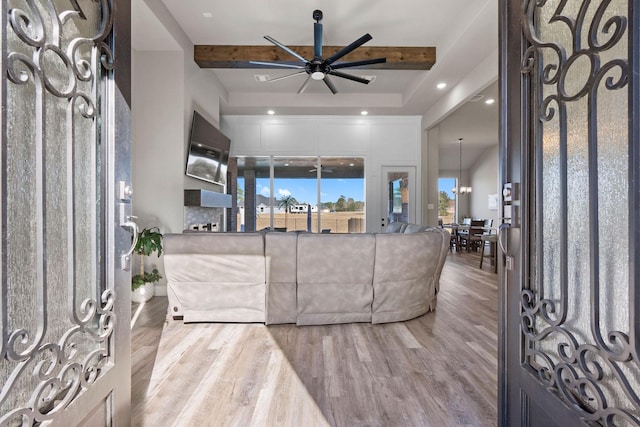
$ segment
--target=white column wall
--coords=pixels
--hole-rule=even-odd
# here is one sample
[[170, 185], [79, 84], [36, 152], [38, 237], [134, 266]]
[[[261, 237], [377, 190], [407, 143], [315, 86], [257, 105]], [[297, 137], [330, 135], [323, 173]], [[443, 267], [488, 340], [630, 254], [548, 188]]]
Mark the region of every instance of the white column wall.
[[133, 196], [133, 214], [137, 216], [140, 227], [158, 226], [163, 232], [180, 232], [182, 228], [182, 210], [184, 163], [183, 103], [175, 100], [183, 100], [183, 53], [179, 51], [134, 51], [132, 55], [132, 164]]
[[439, 152], [440, 130], [437, 126], [429, 131], [425, 130], [422, 133], [422, 155], [421, 164], [423, 165], [422, 182], [423, 194], [422, 213], [423, 211], [422, 223], [429, 225], [438, 225], [438, 214], [439, 192], [438, 186], [439, 172]]

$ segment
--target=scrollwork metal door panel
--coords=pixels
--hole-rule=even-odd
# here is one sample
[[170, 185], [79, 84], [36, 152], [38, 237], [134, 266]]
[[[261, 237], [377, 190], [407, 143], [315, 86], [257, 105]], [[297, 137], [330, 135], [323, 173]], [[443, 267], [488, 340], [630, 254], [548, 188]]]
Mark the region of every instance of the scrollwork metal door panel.
[[0, 324], [2, 339], [0, 346], [0, 425], [129, 425], [130, 398], [130, 353], [129, 334], [130, 306], [129, 273], [121, 270], [118, 253], [124, 252], [131, 239], [128, 231], [118, 225], [118, 215], [126, 215], [126, 207], [115, 209], [119, 198], [116, 181], [127, 181], [129, 176], [129, 30], [129, 2], [118, 0], [119, 11], [116, 15], [113, 0], [2, 0], [2, 144], [0, 172], [2, 236], [0, 250]]
[[502, 329], [505, 333], [500, 364], [501, 425], [591, 425], [640, 426], [639, 302], [640, 264], [640, 160], [639, 13], [637, 0], [503, 0], [501, 7], [502, 91], [501, 182], [512, 182], [520, 191], [512, 206], [513, 220], [506, 236], [507, 267], [501, 271]]

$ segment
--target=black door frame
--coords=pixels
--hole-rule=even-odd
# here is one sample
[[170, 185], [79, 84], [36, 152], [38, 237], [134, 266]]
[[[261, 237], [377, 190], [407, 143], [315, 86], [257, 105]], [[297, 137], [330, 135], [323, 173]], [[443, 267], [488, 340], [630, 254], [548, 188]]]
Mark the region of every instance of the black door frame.
[[[521, 426], [530, 425], [531, 415], [543, 408], [551, 411], [549, 422], [562, 426], [585, 425], [574, 411], [547, 389], [524, 368], [524, 344], [521, 338], [521, 324], [512, 312], [510, 318], [508, 307], [519, 307], [522, 284], [527, 282], [530, 275], [528, 270], [533, 226], [531, 222], [533, 195], [528, 191], [535, 173], [531, 166], [533, 135], [531, 113], [528, 75], [522, 73], [522, 58], [528, 44], [523, 32], [524, 6], [527, 0], [500, 0], [500, 22], [499, 34], [500, 56], [500, 113], [499, 180], [501, 187], [506, 183], [513, 183], [515, 198], [511, 204], [512, 217], [508, 231], [504, 231], [501, 237], [508, 261], [500, 264], [499, 279], [499, 377], [498, 386], [499, 406], [498, 425], [503, 426]], [[632, 71], [629, 78], [629, 211], [630, 271], [629, 293], [631, 325], [630, 342], [635, 348], [634, 359], [638, 360], [640, 341], [640, 100], [640, 56], [637, 51], [640, 38], [640, 7], [634, 7], [634, 0], [629, 0], [629, 13], [627, 27], [629, 46], [629, 67]], [[506, 351], [511, 345], [517, 351]]]

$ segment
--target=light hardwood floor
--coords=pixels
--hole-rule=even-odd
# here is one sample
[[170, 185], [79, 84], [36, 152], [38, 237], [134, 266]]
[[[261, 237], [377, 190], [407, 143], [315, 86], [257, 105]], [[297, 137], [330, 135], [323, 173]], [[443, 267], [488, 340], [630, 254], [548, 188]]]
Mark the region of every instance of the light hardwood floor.
[[437, 310], [406, 322], [379, 325], [357, 324], [314, 326], [239, 324], [186, 324], [166, 318], [167, 298], [155, 297], [143, 307], [132, 332], [132, 398], [134, 426], [428, 426], [495, 426], [497, 402], [497, 278], [489, 261], [479, 270], [479, 254], [449, 254], [441, 279]]

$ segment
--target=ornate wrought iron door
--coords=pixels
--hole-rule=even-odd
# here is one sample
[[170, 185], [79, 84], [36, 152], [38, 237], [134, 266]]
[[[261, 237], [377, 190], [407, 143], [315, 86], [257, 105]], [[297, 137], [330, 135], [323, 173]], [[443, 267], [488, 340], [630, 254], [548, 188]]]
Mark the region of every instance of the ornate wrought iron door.
[[640, 426], [640, 86], [639, 2], [631, 0], [503, 0], [501, 13], [502, 83], [503, 114], [501, 146], [502, 162], [501, 180], [521, 189], [513, 204], [513, 222], [506, 236], [507, 267], [501, 273], [503, 312], [501, 329], [505, 332], [501, 363], [501, 425], [577, 425]]
[[[2, 105], [1, 198], [0, 295], [0, 425], [27, 426], [53, 422], [59, 425], [129, 425], [130, 390], [129, 333], [130, 308], [129, 273], [121, 271], [117, 253], [125, 251], [130, 241], [129, 232], [118, 225], [116, 203], [127, 197], [118, 195], [116, 182], [129, 180], [129, 109], [126, 101], [129, 84], [128, 2], [118, 1], [122, 13], [117, 17], [111, 0], [2, 0]], [[114, 50], [117, 31], [119, 47]]]

